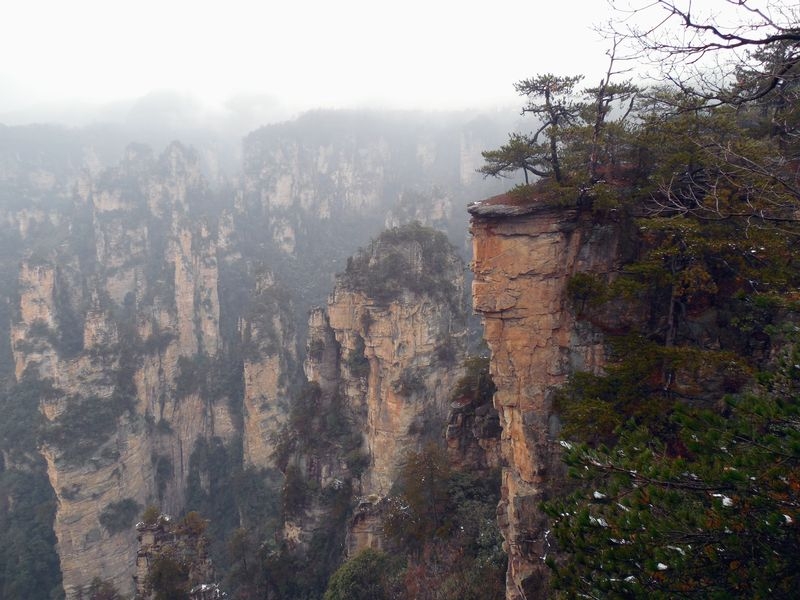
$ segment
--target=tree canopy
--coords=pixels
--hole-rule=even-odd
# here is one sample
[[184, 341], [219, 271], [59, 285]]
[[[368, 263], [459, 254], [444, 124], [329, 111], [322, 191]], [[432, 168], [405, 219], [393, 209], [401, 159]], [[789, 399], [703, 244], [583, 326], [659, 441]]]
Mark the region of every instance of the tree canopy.
[[[693, 94], [718, 103], [747, 103], [763, 98], [797, 82], [800, 59], [800, 7], [782, 0], [713, 0], [701, 3], [684, 0], [663, 0], [626, 2], [612, 0], [611, 4], [618, 13], [609, 26], [615, 36], [628, 42], [629, 58], [656, 66], [656, 71], [662, 79]], [[740, 87], [737, 80], [743, 71], [750, 71], [748, 84]], [[766, 52], [773, 55], [773, 60], [764, 60]]]
[[677, 435], [670, 443], [652, 435], [651, 427], [632, 423], [623, 428], [613, 448], [567, 443], [566, 460], [584, 484], [571, 498], [548, 505], [556, 541], [569, 554], [565, 560], [552, 560], [557, 586], [569, 596], [585, 594], [595, 597], [673, 598], [693, 595], [711, 598], [746, 597], [791, 598], [800, 584], [800, 574], [795, 567], [800, 544], [797, 528], [800, 515], [800, 409], [796, 361], [800, 356], [793, 346], [777, 373], [765, 373], [760, 393], [728, 399], [726, 413], [680, 407], [667, 419]]
[[583, 79], [583, 75], [568, 75], [540, 74], [514, 83], [515, 90], [526, 99], [521, 112], [532, 117], [535, 129], [528, 133], [513, 132], [509, 136], [509, 142], [496, 150], [489, 150], [482, 153], [485, 163], [478, 171], [487, 176], [504, 176], [522, 169], [526, 186], [532, 184], [531, 176], [553, 181], [560, 186], [587, 186], [608, 175], [624, 145], [621, 140], [627, 136], [627, 121], [640, 88], [626, 80], [617, 82], [611, 79], [621, 74], [616, 69], [615, 47], [611, 52], [608, 71], [596, 86], [579, 89], [578, 85]]

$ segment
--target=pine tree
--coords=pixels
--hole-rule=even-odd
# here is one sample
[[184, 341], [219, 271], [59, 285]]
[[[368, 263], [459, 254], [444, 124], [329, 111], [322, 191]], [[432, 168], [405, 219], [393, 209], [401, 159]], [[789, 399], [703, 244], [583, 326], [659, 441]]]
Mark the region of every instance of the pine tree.
[[564, 443], [571, 474], [582, 481], [579, 490], [566, 500], [548, 504], [545, 509], [553, 519], [553, 534], [567, 558], [550, 561], [555, 573], [555, 585], [565, 596], [671, 598], [693, 595], [712, 598], [746, 597], [793, 598], [800, 583], [796, 562], [800, 543], [800, 350], [791, 345], [774, 373], [761, 373], [758, 393], [728, 398], [725, 412], [679, 406], [669, 421], [677, 435], [669, 443], [652, 435], [650, 427], [628, 424], [612, 447]]

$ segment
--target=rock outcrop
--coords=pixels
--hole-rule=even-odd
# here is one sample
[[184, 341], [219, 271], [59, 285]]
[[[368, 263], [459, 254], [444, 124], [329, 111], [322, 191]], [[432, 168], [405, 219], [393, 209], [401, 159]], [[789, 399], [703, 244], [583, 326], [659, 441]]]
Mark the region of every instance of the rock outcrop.
[[71, 238], [57, 256], [23, 262], [19, 283], [19, 312], [11, 331], [17, 378], [27, 376], [51, 386], [51, 392], [39, 402], [47, 422], [42, 450], [58, 504], [54, 525], [66, 596], [100, 575], [126, 593], [131, 591], [136, 533], [132, 526], [138, 511], [150, 503], [177, 514], [184, 508], [190, 457], [197, 440], [215, 437], [230, 441], [238, 432], [226, 394], [212, 394], [205, 384], [221, 349], [216, 239], [207, 227], [189, 218], [189, 203], [207, 193], [196, 163], [185, 149], [173, 144], [156, 163], [148, 152], [132, 147], [120, 166], [83, 190], [77, 199], [78, 210], [92, 214], [86, 238]]
[[196, 513], [189, 513], [185, 519], [175, 524], [168, 515], [160, 515], [150, 523], [140, 522], [136, 525], [138, 548], [136, 555], [136, 571], [133, 578], [135, 583], [135, 598], [142, 600], [151, 600], [156, 597], [152, 586], [153, 579], [174, 586], [171, 590], [160, 590], [161, 594], [179, 592], [181, 587], [188, 591], [188, 600], [217, 600], [224, 597], [215, 581], [215, 571], [211, 560], [208, 555], [208, 541], [204, 534], [207, 523]]
[[262, 273], [256, 282], [256, 287], [249, 301], [242, 324], [244, 396], [243, 401], [243, 457], [245, 466], [259, 468], [276, 468], [276, 439], [287, 421], [290, 410], [290, 389], [293, 382], [293, 374], [298, 363], [297, 346], [289, 299], [276, 285], [270, 273]]
[[502, 429], [502, 453], [507, 465], [503, 470], [501, 503], [498, 513], [508, 555], [507, 599], [516, 600], [548, 597], [548, 575], [544, 560], [550, 549], [544, 516], [539, 509], [539, 503], [560, 486], [565, 473], [559, 459], [559, 420], [552, 407], [552, 394], [574, 370], [597, 371], [604, 365], [605, 353], [602, 337], [587, 324], [577, 322], [568, 300], [567, 285], [573, 275], [584, 272], [611, 277], [618, 264], [620, 235], [616, 222], [593, 222], [591, 213], [536, 205], [525, 207], [505, 205], [502, 197], [471, 206], [474, 258], [472, 267], [475, 277], [472, 290], [474, 308], [482, 317], [485, 339], [491, 351], [491, 373], [497, 389], [494, 398]]
[[386, 232], [349, 262], [348, 270], [339, 277], [325, 309], [312, 312], [306, 375], [326, 394], [340, 394], [355, 431], [360, 432], [364, 460], [353, 489], [362, 498], [351, 533], [349, 551], [354, 552], [366, 545], [379, 546], [379, 515], [375, 507], [390, 490], [399, 468], [408, 452], [421, 450], [426, 440], [441, 438], [447, 420], [450, 396], [460, 375], [466, 340], [465, 307], [461, 301], [464, 282], [462, 263], [442, 234], [416, 224]]
[[502, 430], [498, 414], [492, 403], [494, 388], [487, 368], [476, 372], [469, 367], [480, 359], [472, 358], [468, 360], [467, 373], [461, 381], [469, 387], [467, 394], [458, 389], [452, 394], [445, 435], [448, 459], [450, 466], [458, 470], [473, 473], [479, 473], [500, 468], [503, 464], [500, 440]]

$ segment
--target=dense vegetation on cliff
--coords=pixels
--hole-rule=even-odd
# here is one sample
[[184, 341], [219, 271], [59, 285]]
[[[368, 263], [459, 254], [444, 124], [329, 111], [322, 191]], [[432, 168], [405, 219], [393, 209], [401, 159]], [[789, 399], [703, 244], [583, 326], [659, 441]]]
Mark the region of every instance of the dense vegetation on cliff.
[[453, 257], [456, 251], [445, 234], [423, 226], [417, 221], [404, 226], [386, 230], [372, 242], [368, 248], [360, 249], [355, 256], [348, 258], [344, 278], [346, 285], [353, 289], [359, 290], [375, 301], [386, 304], [399, 298], [404, 292], [428, 296], [442, 303], [458, 305], [459, 301], [457, 291], [450, 279], [450, 272], [454, 266]]
[[719, 57], [736, 76], [722, 83], [709, 72], [668, 71], [673, 85], [648, 90], [613, 82], [614, 59], [602, 84], [578, 97], [576, 77], [541, 76], [519, 83], [518, 90], [529, 99], [524, 111], [542, 116], [543, 127], [530, 136], [513, 136], [508, 145], [485, 154], [487, 175], [521, 169], [544, 178], [515, 190], [506, 202], [559, 204], [593, 212], [596, 219], [615, 220], [631, 244], [620, 271], [608, 277], [577, 273], [567, 286], [573, 312], [586, 325], [604, 334], [609, 360], [603, 373], [575, 373], [554, 402], [563, 423], [564, 457], [575, 478], [573, 495], [546, 503], [556, 544], [549, 555], [555, 587], [568, 597], [792, 597], [800, 581], [796, 565], [800, 511], [800, 445], [797, 351], [800, 181], [797, 166], [800, 155], [800, 37], [797, 10], [776, 2], [758, 13], [750, 2], [729, 2], [741, 20], [735, 29], [702, 18], [681, 4], [664, 0], [652, 5], [679, 19], [690, 35], [680, 44], [648, 33], [637, 38], [647, 52], [660, 52], [678, 64], [714, 52], [743, 52]]

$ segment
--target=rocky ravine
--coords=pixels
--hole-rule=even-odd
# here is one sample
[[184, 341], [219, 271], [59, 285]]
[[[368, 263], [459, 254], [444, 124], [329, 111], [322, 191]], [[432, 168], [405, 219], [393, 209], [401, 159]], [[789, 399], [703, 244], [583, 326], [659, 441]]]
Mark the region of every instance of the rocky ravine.
[[[463, 234], [463, 214], [454, 207], [453, 198], [485, 196], [488, 188], [472, 168], [481, 150], [507, 131], [505, 124], [463, 124], [460, 116], [442, 128], [396, 116], [381, 125], [382, 115], [322, 113], [254, 133], [245, 143], [242, 177], [236, 184], [213, 191], [203, 176], [202, 156], [176, 143], [157, 157], [145, 146], [131, 145], [116, 166], [106, 168], [76, 141], [75, 152], [55, 165], [47, 158], [57, 150], [46, 136], [22, 152], [15, 127], [2, 130], [14, 139], [0, 151], [0, 223], [4, 252], [0, 265], [2, 273], [2, 374], [34, 390], [46, 422], [41, 437], [48, 478], [57, 497], [56, 532], [64, 586], [69, 597], [98, 574], [129, 592], [135, 546], [133, 523], [143, 507], [151, 503], [176, 515], [185, 508], [191, 459], [197, 441], [242, 442], [245, 467], [275, 468], [274, 438], [286, 421], [299, 358], [296, 348], [308, 302], [323, 299], [347, 256], [383, 226], [416, 219]], [[353, 410], [353, 423], [364, 429], [362, 449], [369, 461], [357, 482], [364, 494], [382, 494], [389, 488], [397, 460], [388, 456], [418, 447], [430, 415], [445, 421], [450, 381], [457, 376], [463, 322], [453, 316], [464, 309], [423, 295], [405, 293], [392, 302], [379, 301], [355, 289], [337, 289], [330, 313], [312, 315], [311, 329], [325, 327], [325, 356], [335, 355], [333, 366], [322, 360], [312, 378], [324, 388], [328, 376]], [[360, 353], [369, 374], [355, 374], [345, 362]], [[462, 266], [450, 265], [455, 294], [463, 284]], [[339, 463], [326, 472], [342, 472]]]
[[502, 424], [502, 452], [507, 465], [503, 470], [501, 503], [498, 513], [509, 558], [506, 597], [510, 600], [529, 600], [548, 597], [548, 572], [543, 559], [551, 551], [545, 519], [538, 505], [560, 486], [564, 476], [557, 439], [559, 420], [552, 408], [552, 393], [575, 370], [598, 371], [605, 362], [603, 341], [600, 334], [584, 323], [577, 323], [566, 294], [569, 277], [582, 272], [611, 276], [617, 267], [620, 238], [617, 223], [592, 223], [592, 214], [559, 208], [506, 206], [500, 197], [470, 206], [474, 259], [472, 266], [475, 276], [472, 292], [474, 308], [482, 316], [485, 338], [491, 350], [490, 370], [497, 389], [493, 400]]

